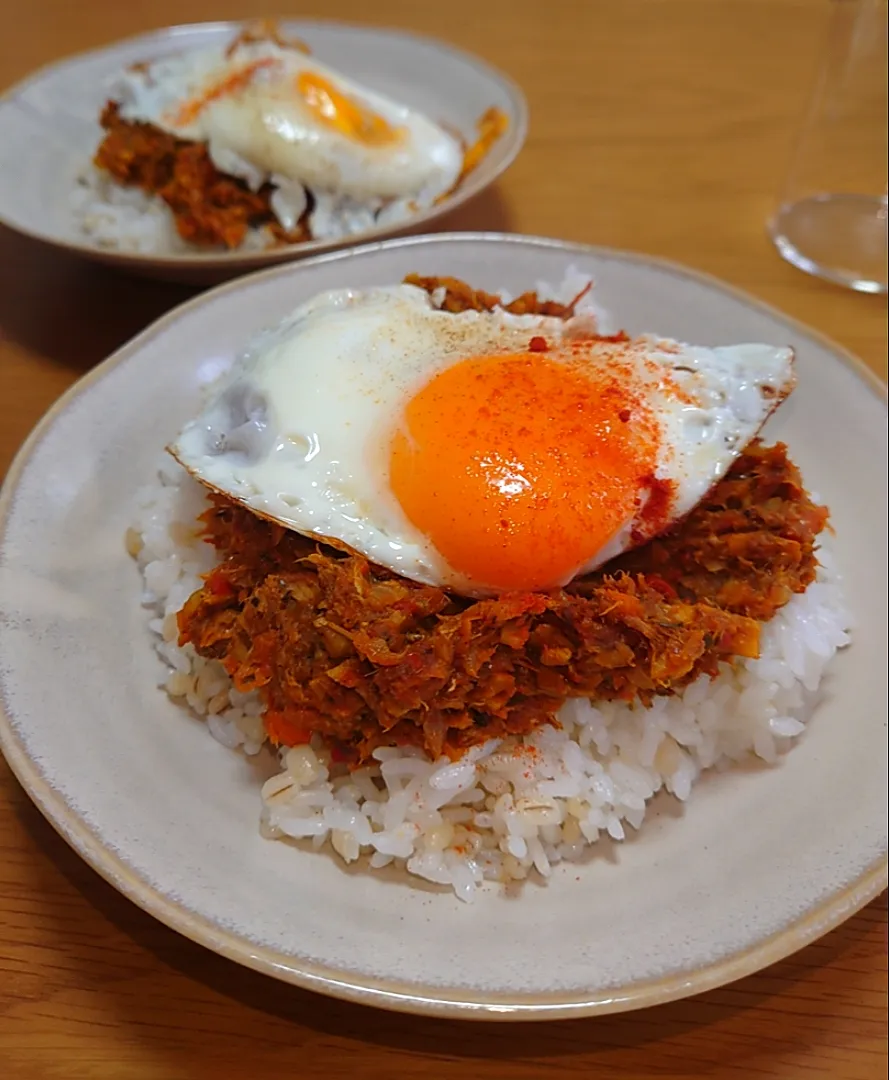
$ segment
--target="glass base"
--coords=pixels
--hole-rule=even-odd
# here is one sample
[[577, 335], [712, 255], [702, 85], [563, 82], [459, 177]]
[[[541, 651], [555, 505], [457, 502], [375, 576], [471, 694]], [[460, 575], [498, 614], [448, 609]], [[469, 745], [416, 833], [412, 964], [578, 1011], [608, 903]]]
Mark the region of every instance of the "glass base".
[[887, 293], [887, 202], [884, 197], [849, 194], [823, 194], [782, 205], [768, 226], [771, 237], [781, 255], [791, 264], [808, 273], [861, 292]]

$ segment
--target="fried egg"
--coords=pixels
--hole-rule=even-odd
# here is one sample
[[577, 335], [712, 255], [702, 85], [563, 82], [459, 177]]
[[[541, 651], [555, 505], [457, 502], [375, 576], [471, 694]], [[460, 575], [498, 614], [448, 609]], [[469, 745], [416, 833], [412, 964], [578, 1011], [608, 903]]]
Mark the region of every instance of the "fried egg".
[[355, 82], [298, 49], [270, 40], [239, 40], [229, 50], [215, 47], [170, 56], [127, 70], [110, 88], [124, 120], [148, 123], [183, 139], [207, 142], [211, 158], [220, 170], [243, 179], [255, 190], [269, 179], [279, 188], [282, 213], [298, 219], [304, 187], [378, 210], [384, 200], [414, 199], [427, 204], [451, 188], [459, 177], [464, 158], [460, 141], [418, 111]]
[[361, 554], [407, 578], [474, 596], [557, 588], [667, 528], [689, 512], [725, 473], [793, 385], [793, 350], [759, 343], [706, 348], [658, 338], [596, 337], [587, 317], [514, 316], [503, 311], [446, 313], [421, 288], [404, 286], [327, 292], [302, 305], [282, 326], [264, 335], [214, 390], [200, 415], [186, 426], [170, 449], [176, 458], [201, 482], [288, 528]]

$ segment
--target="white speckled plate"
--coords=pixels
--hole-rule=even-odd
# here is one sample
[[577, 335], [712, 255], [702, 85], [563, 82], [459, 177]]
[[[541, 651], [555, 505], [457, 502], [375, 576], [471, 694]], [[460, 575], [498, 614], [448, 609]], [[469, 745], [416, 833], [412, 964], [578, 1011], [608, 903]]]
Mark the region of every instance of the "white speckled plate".
[[[827, 931], [885, 888], [887, 879], [886, 574], [886, 392], [856, 359], [799, 324], [712, 279], [645, 257], [520, 237], [463, 234], [395, 241], [281, 267], [208, 292], [160, 320], [71, 389], [37, 428], [11, 469], [0, 505], [0, 740], [9, 762], [37, 805], [67, 840], [119, 890], [178, 931], [234, 960], [308, 988], [393, 1009], [473, 1017], [540, 1018], [631, 1009], [704, 990], [770, 964]], [[719, 345], [744, 338], [792, 344], [798, 351], [799, 389], [770, 425], [769, 435], [787, 440], [809, 483], [833, 509], [837, 552], [856, 622], [854, 644], [837, 657], [807, 732], [779, 766], [714, 775], [701, 783], [684, 811], [662, 812], [635, 838], [578, 867], [557, 868], [548, 885], [528, 883], [516, 899], [488, 887], [471, 907], [445, 893], [409, 887], [398, 879], [345, 869], [331, 858], [263, 840], [258, 833], [258, 782], [246, 760], [219, 745], [155, 687], [161, 674], [138, 601], [140, 576], [122, 546], [134, 489], [148, 479], [160, 447], [194, 408], [201, 371], [236, 352], [253, 333], [320, 289], [396, 281], [409, 271], [458, 275], [489, 289], [521, 290], [538, 278], [558, 280], [570, 262], [595, 277], [599, 301], [621, 325]]]
[[437, 205], [400, 225], [376, 229], [360, 236], [334, 241], [318, 241], [252, 252], [143, 254], [99, 248], [81, 233], [71, 211], [71, 194], [78, 172], [89, 162], [102, 134], [97, 118], [106, 98], [106, 81], [130, 63], [231, 40], [243, 23], [223, 22], [177, 26], [151, 32], [47, 66], [0, 96], [0, 222], [17, 231], [90, 258], [148, 276], [199, 284], [211, 283], [258, 268], [338, 249], [362, 241], [424, 230], [493, 183], [511, 164], [523, 145], [527, 130], [527, 107], [522, 92], [511, 80], [480, 60], [446, 44], [411, 33], [311, 20], [280, 20], [282, 33], [305, 40], [317, 57], [371, 87], [419, 109], [473, 141], [479, 116], [494, 105], [508, 117], [509, 128], [460, 187]]

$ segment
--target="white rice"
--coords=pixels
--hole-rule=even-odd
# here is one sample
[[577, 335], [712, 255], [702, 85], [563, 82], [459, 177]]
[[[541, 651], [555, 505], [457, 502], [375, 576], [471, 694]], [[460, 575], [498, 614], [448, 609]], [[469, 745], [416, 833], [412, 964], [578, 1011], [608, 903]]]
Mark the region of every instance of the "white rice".
[[[160, 197], [117, 182], [110, 174], [91, 165], [78, 172], [70, 197], [72, 219], [79, 232], [99, 248], [151, 254], [175, 254], [205, 250], [186, 241], [177, 232], [171, 210]], [[430, 199], [373, 200], [362, 204], [346, 197], [315, 191], [313, 208], [309, 216], [309, 227], [312, 238], [318, 240], [334, 240], [357, 236], [379, 226], [394, 227], [431, 205]], [[278, 243], [269, 230], [264, 226], [249, 229], [243, 241], [234, 250], [241, 252], [263, 250]], [[272, 194], [272, 209], [276, 209], [276, 193]]]
[[[328, 849], [348, 863], [361, 858], [372, 870], [393, 864], [470, 900], [484, 881], [510, 882], [535, 874], [546, 879], [558, 862], [578, 860], [603, 835], [619, 841], [642, 826], [650, 800], [662, 789], [684, 802], [703, 771], [757, 758], [772, 766], [803, 731], [823, 674], [835, 652], [850, 641], [839, 578], [823, 547], [817, 580], [788, 603], [762, 630], [760, 658], [725, 667], [717, 678], [702, 677], [677, 696], [658, 698], [650, 708], [616, 703], [592, 704], [583, 698], [567, 702], [559, 712], [560, 730], [547, 725], [525, 739], [490, 740], [455, 763], [443, 758], [434, 762], [414, 748], [376, 750], [375, 763], [350, 774], [332, 763], [320, 741], [280, 753], [280, 770], [261, 789], [261, 826], [265, 835]], [[171, 459], [163, 460], [156, 481], [141, 491], [127, 542], [143, 573], [143, 597], [161, 658], [168, 666], [165, 691], [204, 718], [215, 740], [251, 756], [261, 752], [265, 739], [259, 697], [236, 692], [222, 666], [177, 645], [176, 613], [216, 561], [214, 549], [195, 538], [195, 520], [206, 505], [205, 492]], [[570, 270], [559, 292], [568, 300], [587, 280]], [[544, 296], [554, 293], [542, 282], [537, 288]], [[595, 310], [588, 297], [584, 309]]]
[[[79, 231], [99, 248], [150, 254], [180, 254], [200, 250], [180, 237], [175, 227], [173, 216], [163, 200], [136, 187], [122, 185], [102, 170], [89, 166], [78, 174], [72, 190], [70, 204], [74, 222]], [[238, 251], [262, 250], [269, 246], [271, 238], [265, 229], [250, 229]]]

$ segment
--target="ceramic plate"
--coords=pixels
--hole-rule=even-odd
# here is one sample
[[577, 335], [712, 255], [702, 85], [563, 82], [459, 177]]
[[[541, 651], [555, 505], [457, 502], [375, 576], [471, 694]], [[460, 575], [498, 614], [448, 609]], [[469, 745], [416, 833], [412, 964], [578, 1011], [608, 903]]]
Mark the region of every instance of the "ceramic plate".
[[[540, 1018], [630, 1009], [698, 992], [754, 971], [804, 945], [848, 916], [886, 886], [887, 711], [886, 706], [886, 410], [884, 390], [859, 362], [813, 332], [715, 280], [645, 257], [521, 237], [464, 234], [393, 241], [280, 267], [213, 290], [161, 319], [69, 390], [37, 428], [11, 469], [0, 505], [0, 735], [7, 759], [37, 805], [82, 856], [128, 897], [180, 932], [234, 960], [301, 986], [393, 1009], [475, 1017]], [[768, 436], [787, 441], [809, 484], [833, 509], [837, 554], [856, 624], [853, 645], [836, 657], [808, 730], [778, 766], [719, 773], [700, 782], [683, 812], [671, 804], [633, 839], [582, 865], [557, 868], [547, 885], [528, 883], [515, 898], [487, 886], [471, 906], [434, 889], [411, 888], [400, 878], [346, 870], [331, 858], [259, 838], [259, 781], [244, 758], [222, 747], [156, 687], [161, 676], [139, 603], [140, 577], [122, 544], [137, 488], [150, 478], [161, 446], [194, 410], [206, 371], [231, 358], [254, 333], [321, 289], [395, 282], [410, 271], [461, 276], [485, 288], [519, 291], [537, 279], [559, 280], [570, 263], [594, 276], [599, 301], [621, 326], [715, 344], [751, 339], [791, 344], [798, 352], [799, 389], [770, 425]]]
[[97, 260], [151, 276], [192, 283], [209, 283], [250, 270], [347, 246], [356, 242], [429, 229], [432, 223], [485, 189], [510, 165], [522, 147], [527, 132], [527, 108], [521, 91], [510, 79], [478, 59], [441, 42], [406, 32], [303, 20], [279, 22], [284, 34], [305, 40], [317, 57], [372, 88], [419, 109], [473, 141], [477, 119], [492, 105], [507, 115], [509, 127], [459, 189], [436, 206], [398, 227], [382, 228], [343, 240], [314, 242], [255, 252], [143, 254], [100, 249], [80, 232], [71, 209], [71, 194], [78, 172], [88, 163], [102, 136], [97, 117], [106, 99], [106, 81], [130, 63], [231, 40], [243, 24], [228, 22], [175, 26], [143, 35], [45, 67], [0, 97], [0, 221], [14, 230]]

